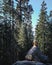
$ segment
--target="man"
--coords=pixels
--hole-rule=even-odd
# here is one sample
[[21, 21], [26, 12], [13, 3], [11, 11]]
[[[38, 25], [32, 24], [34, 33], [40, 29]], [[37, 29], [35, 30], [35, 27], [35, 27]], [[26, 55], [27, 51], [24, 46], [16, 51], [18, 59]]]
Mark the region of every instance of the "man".
[[48, 58], [46, 57], [48, 56], [46, 56], [42, 53], [38, 47], [38, 42], [37, 41], [33, 41], [33, 45], [31, 49], [30, 49], [25, 57], [26, 60], [29, 60], [42, 62], [46, 62]]

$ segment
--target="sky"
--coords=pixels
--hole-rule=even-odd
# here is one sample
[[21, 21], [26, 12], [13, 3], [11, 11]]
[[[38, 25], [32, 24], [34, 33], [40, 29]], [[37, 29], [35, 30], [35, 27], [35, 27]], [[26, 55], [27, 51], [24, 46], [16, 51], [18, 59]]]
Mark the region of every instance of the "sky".
[[[34, 11], [32, 15], [32, 21], [33, 31], [35, 31], [35, 28], [37, 24], [37, 19], [39, 18], [40, 8], [41, 10], [41, 5], [43, 1], [43, 0], [30, 0], [30, 2], [29, 2], [32, 6]], [[50, 10], [52, 10], [52, 0], [44, 0], [46, 2], [47, 6], [47, 11], [49, 15]]]

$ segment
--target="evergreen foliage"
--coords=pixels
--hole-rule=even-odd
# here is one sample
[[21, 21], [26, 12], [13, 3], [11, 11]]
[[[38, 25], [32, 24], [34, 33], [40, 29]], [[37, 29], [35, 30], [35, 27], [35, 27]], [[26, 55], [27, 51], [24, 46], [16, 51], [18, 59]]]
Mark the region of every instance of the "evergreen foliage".
[[48, 41], [49, 32], [49, 28], [48, 24], [49, 26], [48, 21], [48, 17], [46, 9], [47, 9], [46, 6], [46, 4], [44, 0], [41, 5], [40, 15], [39, 16], [39, 20], [37, 21], [39, 21], [36, 27], [36, 32], [35, 30], [36, 34], [35, 33], [36, 37], [37, 42], [38, 41], [40, 49], [44, 52], [42, 53], [46, 53], [47, 51], [47, 46], [49, 39]]
[[[31, 18], [32, 20], [31, 16], [33, 12], [33, 8], [32, 7], [30, 3], [29, 5], [29, 0], [1, 0], [0, 3], [0, 65], [5, 65], [3, 64], [8, 65], [10, 65], [18, 60], [24, 60], [25, 58], [25, 56], [27, 52], [32, 45], [33, 38], [32, 23]], [[38, 24], [37, 22], [35, 33], [35, 37], [39, 44], [40, 49], [44, 52], [43, 53], [47, 54], [50, 58], [51, 61], [52, 59], [52, 55], [51, 57], [52, 53], [51, 50], [52, 52], [52, 11], [50, 11], [50, 16], [48, 17], [47, 13], [46, 9], [47, 10], [46, 4], [44, 0], [41, 5], [40, 16], [39, 14]]]
[[[26, 53], [24, 52], [27, 52], [27, 45], [30, 49], [29, 43], [26, 41], [29, 41], [28, 36], [28, 34], [27, 36], [28, 32], [29, 31], [30, 33], [29, 29], [30, 31], [31, 30], [32, 33], [32, 28], [28, 28], [28, 31], [27, 29], [26, 30], [26, 31], [25, 32], [25, 27], [26, 28], [27, 28], [27, 26], [24, 25], [27, 24], [31, 25], [28, 23], [29, 22], [31, 23], [31, 18], [30, 20], [31, 16], [32, 12], [31, 14], [32, 10], [33, 12], [32, 6], [28, 4], [29, 0], [15, 0], [17, 6], [13, 6], [15, 5], [14, 0], [3, 0], [1, 1], [0, 2], [0, 20], [1, 18], [0, 25], [0, 60], [1, 64], [0, 62], [1, 65], [5, 64], [6, 65], [10, 65], [16, 61], [22, 59], [24, 59], [24, 57]], [[27, 17], [27, 14], [29, 15], [31, 15]], [[28, 22], [27, 22], [25, 21], [27, 20], [28, 20]], [[21, 55], [22, 53], [22, 57], [21, 59]], [[30, 35], [33, 36], [33, 34]], [[23, 23], [25, 22], [27, 23]], [[27, 31], [27, 34], [26, 32]]]
[[48, 46], [47, 44], [48, 48], [48, 52], [47, 52], [49, 59], [50, 62], [52, 62], [52, 11], [50, 11], [49, 18], [49, 32], [50, 32], [49, 36], [48, 40], [49, 38]]
[[52, 29], [51, 31], [52, 27], [52, 11], [50, 11], [50, 15], [48, 17], [47, 13], [46, 9], [47, 9], [45, 1], [43, 1], [41, 5], [41, 8], [39, 17], [38, 22], [36, 26], [35, 33], [35, 38], [38, 42], [39, 43], [39, 47], [42, 51], [42, 52], [48, 56], [49, 60], [49, 62], [52, 62], [51, 59], [52, 61], [52, 55], [51, 57], [52, 53], [52, 50], [51, 52], [52, 48]]

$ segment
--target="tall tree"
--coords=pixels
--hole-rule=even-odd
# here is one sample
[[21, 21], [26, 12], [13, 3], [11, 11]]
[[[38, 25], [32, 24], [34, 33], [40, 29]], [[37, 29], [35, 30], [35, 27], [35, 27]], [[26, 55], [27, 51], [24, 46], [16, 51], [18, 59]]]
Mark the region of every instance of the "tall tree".
[[[31, 47], [32, 37], [34, 36], [32, 35], [32, 22], [31, 22], [31, 15], [33, 11], [33, 9], [31, 5], [28, 4], [29, 3], [29, 0], [16, 0], [17, 3], [16, 12], [17, 12], [17, 18], [16, 18], [16, 30], [17, 32], [16, 33], [18, 33], [16, 39], [17, 39], [17, 43], [20, 39], [22, 43], [20, 43], [21, 45], [26, 44], [25, 47], [27, 47], [26, 50], [27, 51], [27, 49], [29, 49]], [[20, 27], [23, 26], [25, 30], [24, 31], [22, 31], [24, 29]], [[25, 37], [23, 36], [23, 33], [24, 33]], [[22, 33], [21, 32], [19, 32], [21, 29]], [[22, 42], [24, 40], [25, 42]], [[19, 36], [19, 39], [18, 36]], [[30, 36], [32, 36], [30, 37]], [[22, 44], [22, 43], [24, 43]], [[24, 49], [25, 50], [25, 48]], [[31, 32], [30, 31], [31, 31]], [[16, 35], [15, 35], [16, 36]], [[24, 37], [24, 38], [23, 38]], [[22, 39], [21, 39], [22, 38]], [[24, 39], [25, 39], [25, 40]], [[19, 43], [18, 43], [19, 44]], [[24, 53], [24, 52], [23, 53]]]
[[50, 62], [52, 62], [52, 11], [50, 11], [49, 18], [49, 32], [50, 32], [49, 36], [48, 40], [49, 38], [48, 47], [48, 52], [47, 52]]
[[29, 48], [33, 45], [31, 45], [33, 38], [32, 27], [31, 14], [33, 13], [33, 9], [31, 5], [27, 4], [27, 12], [26, 10], [25, 15], [24, 24], [26, 28], [26, 31], [25, 31], [27, 35], [26, 34], [27, 38], [27, 44], [28, 42], [27, 46], [29, 43], [29, 45], [28, 49]]
[[48, 19], [48, 17], [46, 9], [47, 9], [45, 1], [43, 1], [41, 5], [40, 15], [39, 16], [39, 21], [38, 19], [39, 22], [37, 24], [35, 33], [36, 37], [37, 42], [38, 41], [40, 49], [44, 52], [42, 53], [46, 53], [47, 51], [48, 38], [49, 32]]
[[[20, 28], [19, 23], [23, 23], [24, 25], [25, 28], [26, 26], [26, 31], [27, 33], [25, 34], [30, 34], [28, 32], [30, 29], [29, 27], [31, 24], [31, 15], [33, 11], [32, 6], [28, 4], [29, 0], [24, 0], [26, 1], [22, 0], [24, 1], [20, 0], [17, 0], [17, 7], [16, 8], [17, 14], [18, 18], [17, 16], [16, 27], [17, 25], [19, 29]], [[28, 28], [27, 29], [27, 27], [28, 27]], [[33, 29], [31, 29], [31, 30], [32, 30]], [[29, 29], [29, 30], [28, 30], [28, 29]]]
[[[16, 61], [17, 59], [18, 61], [18, 51], [20, 51], [20, 53], [25, 53], [27, 49], [27, 45], [29, 49], [30, 48], [30, 44], [29, 43], [31, 42], [32, 38], [31, 36], [33, 35], [29, 32], [32, 32], [32, 29], [31, 22], [32, 24], [31, 19], [31, 15], [33, 10], [31, 5], [28, 4], [29, 0], [14, 0], [16, 1], [13, 0], [2, 0], [3, 4], [2, 3], [2, 8], [0, 7], [1, 8], [0, 11], [1, 13], [0, 14], [3, 14], [3, 16], [0, 15], [0, 18], [3, 19], [2, 23], [0, 25], [1, 29], [0, 27], [0, 34], [1, 32], [0, 36], [0, 40], [1, 44], [0, 43], [1, 47], [0, 45], [1, 49], [1, 53], [0, 51], [1, 54], [0, 59], [1, 57], [0, 61], [1, 59], [2, 63], [1, 65], [6, 64], [4, 65], [9, 65]], [[18, 3], [17, 4], [16, 10], [14, 6], [16, 4], [14, 2]], [[22, 54], [23, 57], [25, 54]], [[20, 54], [19, 58], [21, 56]], [[26, 23], [24, 23], [25, 21]], [[26, 21], [27, 19], [27, 22]]]
[[[1, 61], [2, 61], [1, 65], [6, 64], [4, 65], [9, 65], [13, 63], [14, 61], [18, 60], [17, 55], [18, 57], [18, 49], [19, 51], [17, 44], [15, 43], [17, 43], [14, 37], [14, 8], [13, 4], [14, 6], [13, 0], [2, 0], [3, 4], [2, 5], [3, 7], [2, 8], [3, 12], [1, 11], [2, 12], [4, 17], [3, 19], [4, 20], [0, 22], [2, 22], [1, 27], [1, 32], [2, 36], [0, 38], [2, 39], [0, 40], [1, 42], [2, 51], [1, 49], [2, 53], [1, 51], [1, 58], [2, 56]], [[8, 60], [7, 61], [7, 59], [8, 59]]]
[[4, 31], [3, 20], [4, 19], [3, 12], [3, 1], [4, 0], [0, 1], [0, 65], [2, 63], [3, 57], [3, 35]]

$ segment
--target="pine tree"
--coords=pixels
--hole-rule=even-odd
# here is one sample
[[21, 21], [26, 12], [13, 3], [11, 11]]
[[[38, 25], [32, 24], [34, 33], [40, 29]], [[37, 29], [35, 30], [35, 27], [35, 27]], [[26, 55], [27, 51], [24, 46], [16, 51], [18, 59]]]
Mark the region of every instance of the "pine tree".
[[40, 15], [39, 16], [39, 20], [37, 21], [39, 21], [36, 27], [36, 32], [35, 30], [36, 34], [35, 32], [36, 38], [37, 42], [38, 41], [40, 49], [44, 52], [42, 53], [46, 53], [47, 51], [48, 38], [49, 32], [48, 19], [48, 17], [46, 9], [47, 9], [45, 1], [43, 1], [41, 5]]
[[[27, 38], [26, 36], [27, 40], [27, 44], [28, 42], [27, 46], [28, 46], [27, 49], [29, 49], [32, 45], [33, 35], [32, 31], [32, 27], [31, 14], [33, 13], [33, 9], [32, 6], [27, 4], [27, 12], [26, 10], [25, 15], [24, 24], [26, 28], [26, 31], [25, 31], [27, 35], [26, 34]], [[29, 44], [29, 47], [28, 45]]]
[[19, 31], [18, 43], [18, 46], [19, 44], [21, 48], [24, 48], [25, 43], [25, 39], [24, 28], [23, 24], [21, 24], [21, 27]]
[[50, 11], [49, 18], [49, 33], [50, 31], [49, 36], [48, 40], [49, 39], [48, 47], [48, 51], [47, 54], [49, 58], [49, 61], [52, 62], [52, 11]]
[[[0, 31], [1, 35], [0, 33], [0, 37], [1, 47], [0, 45], [1, 49], [1, 58], [0, 56], [2, 63], [1, 65], [6, 64], [4, 65], [8, 65], [9, 63], [9, 65], [16, 61], [18, 58], [18, 51], [20, 51], [20, 53], [25, 53], [27, 50], [27, 45], [29, 49], [30, 47], [29, 42], [30, 44], [29, 40], [30, 41], [32, 37], [30, 36], [32, 36], [30, 32], [32, 32], [31, 21], [31, 15], [33, 10], [31, 5], [28, 4], [29, 0], [16, 0], [17, 4], [17, 6], [15, 10], [14, 4], [14, 0], [2, 0], [3, 4], [2, 3], [2, 8], [0, 7], [1, 8], [0, 11], [1, 13], [0, 14], [3, 14], [3, 16], [0, 15], [0, 18], [3, 19], [2, 24], [0, 24], [1, 29], [0, 27], [1, 30]], [[27, 20], [26, 24], [23, 23]], [[24, 55], [26, 54], [22, 54], [22, 58]], [[28, 24], [27, 25], [27, 26], [24, 25]], [[19, 58], [21, 56], [20, 54]], [[25, 30], [26, 28], [26, 32]]]
[[[29, 0], [16, 0], [17, 1], [17, 7], [16, 6], [17, 18], [16, 18], [16, 33], [19, 33], [17, 34], [17, 37], [16, 37], [17, 43], [21, 39], [22, 42], [24, 40], [25, 42], [22, 44], [22, 43], [20, 43], [22, 45], [26, 43], [26, 45], [24, 45], [25, 46], [24, 51], [22, 51], [24, 53], [24, 51], [26, 51], [27, 52], [27, 50], [31, 47], [32, 37], [34, 36], [31, 33], [32, 33], [32, 28], [31, 25], [32, 23], [31, 23], [31, 15], [33, 10], [31, 5], [28, 4], [29, 3]], [[25, 30], [23, 31], [24, 34], [26, 36], [23, 38], [23, 34], [21, 34], [21, 32], [19, 32], [21, 30], [22, 32], [23, 28], [21, 28], [21, 25], [24, 26], [24, 28]], [[25, 50], [25, 48], [27, 49]], [[18, 37], [19, 36], [19, 38]], [[32, 36], [30, 37], [30, 36]], [[23, 24], [23, 25], [22, 24]], [[21, 29], [20, 28], [21, 28]], [[31, 31], [31, 32], [30, 32]], [[31, 35], [30, 34], [31, 34]], [[15, 35], [16, 36], [16, 35]], [[21, 38], [22, 38], [22, 39]], [[24, 40], [25, 39], [25, 40]], [[27, 47], [27, 48], [26, 47]]]
[[23, 24], [21, 24], [18, 36], [18, 46], [20, 47], [20, 51], [19, 58], [20, 60], [24, 59], [26, 48], [27, 50], [26, 43], [26, 36], [24, 30], [25, 32], [24, 28], [25, 29]]
[[3, 15], [4, 18], [3, 19], [2, 23], [1, 27], [2, 25], [1, 30], [1, 34], [2, 34], [0, 38], [1, 40], [0, 39], [1, 43], [1, 49], [2, 53], [1, 51], [1, 58], [0, 56], [2, 63], [1, 61], [1, 65], [6, 64], [4, 65], [9, 65], [13, 63], [14, 61], [18, 60], [17, 56], [18, 58], [18, 49], [19, 51], [17, 44], [15, 43], [17, 43], [14, 37], [14, 5], [13, 7], [14, 3], [13, 2], [12, 4], [13, 0], [1, 0], [3, 1], [3, 5], [2, 3], [3, 7], [2, 8], [3, 12], [1, 11]]
[[[28, 35], [32, 33], [32, 22], [31, 22], [31, 14], [32, 14], [33, 10], [32, 6], [28, 4], [29, 3], [29, 0], [26, 0], [25, 1], [23, 0], [22, 2], [21, 0], [17, 0], [17, 7], [16, 7], [17, 13], [18, 15], [17, 15], [16, 25], [18, 29], [17, 30], [19, 30], [19, 28], [21, 28], [20, 25], [18, 24], [23, 23], [26, 30], [25, 31], [27, 37], [26, 38], [27, 41], [31, 41], [29, 40], [31, 38]], [[31, 33], [29, 33], [30, 31], [29, 30], [31, 30]], [[31, 28], [29, 26], [31, 26]], [[32, 34], [31, 36], [33, 36]], [[19, 17], [21, 17], [19, 18]], [[29, 38], [29, 39], [28, 39]], [[28, 43], [28, 42], [27, 43]], [[28, 44], [27, 45], [28, 45]]]
[[0, 1], [0, 65], [2, 63], [3, 57], [3, 35], [4, 31], [3, 20], [4, 19], [3, 12], [3, 1], [4, 0]]

